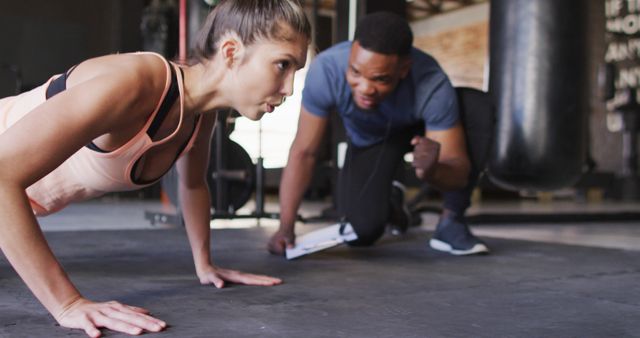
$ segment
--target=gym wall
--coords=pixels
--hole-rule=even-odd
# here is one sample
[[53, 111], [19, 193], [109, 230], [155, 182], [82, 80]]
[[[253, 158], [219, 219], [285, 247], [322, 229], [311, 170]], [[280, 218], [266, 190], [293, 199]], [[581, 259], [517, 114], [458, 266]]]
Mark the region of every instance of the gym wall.
[[[38, 85], [47, 80], [51, 75], [65, 71], [71, 66], [87, 58], [111, 53], [136, 51], [141, 49], [140, 28], [140, 20], [144, 0], [110, 0], [106, 1], [62, 0], [53, 1], [43, 0], [0, 1], [0, 64], [18, 65], [22, 72], [25, 89]], [[14, 87], [13, 79], [5, 71], [0, 76], [0, 96], [13, 95]]]
[[489, 3], [483, 3], [433, 17], [434, 18], [413, 22], [411, 25], [415, 35], [415, 46], [435, 57], [448, 74], [454, 86], [465, 86], [482, 90], [485, 89], [484, 83], [488, 52], [488, 33]]

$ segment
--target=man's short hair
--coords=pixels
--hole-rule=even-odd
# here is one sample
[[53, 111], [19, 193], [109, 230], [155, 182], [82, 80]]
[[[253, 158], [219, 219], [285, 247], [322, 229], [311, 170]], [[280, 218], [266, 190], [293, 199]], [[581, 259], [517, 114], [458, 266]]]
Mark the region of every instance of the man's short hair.
[[413, 34], [409, 25], [405, 19], [398, 15], [390, 12], [374, 12], [363, 17], [357, 26], [354, 38], [364, 48], [370, 51], [382, 54], [406, 56], [411, 52], [413, 41]]

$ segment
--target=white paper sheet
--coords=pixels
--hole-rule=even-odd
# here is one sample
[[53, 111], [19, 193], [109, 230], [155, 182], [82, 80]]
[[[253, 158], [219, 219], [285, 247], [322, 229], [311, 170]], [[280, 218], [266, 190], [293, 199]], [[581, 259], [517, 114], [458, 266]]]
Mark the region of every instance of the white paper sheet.
[[357, 239], [357, 235], [353, 229], [350, 223], [344, 223], [344, 227], [342, 233], [340, 230], [343, 224], [343, 223], [336, 223], [336, 224], [307, 233], [297, 238], [295, 247], [286, 250], [286, 258], [289, 260], [315, 252], [327, 249], [343, 243], [346, 241], [351, 241]]

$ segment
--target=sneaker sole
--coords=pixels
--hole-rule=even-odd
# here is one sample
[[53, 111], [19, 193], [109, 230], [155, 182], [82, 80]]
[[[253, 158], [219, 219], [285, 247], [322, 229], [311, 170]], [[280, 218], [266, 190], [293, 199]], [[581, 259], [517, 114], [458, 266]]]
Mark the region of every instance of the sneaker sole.
[[449, 253], [455, 255], [468, 255], [488, 253], [489, 249], [485, 245], [481, 243], [475, 244], [472, 248], [465, 250], [454, 249], [451, 245], [445, 242], [441, 241], [437, 239], [431, 239], [429, 243], [430, 247], [436, 250]]

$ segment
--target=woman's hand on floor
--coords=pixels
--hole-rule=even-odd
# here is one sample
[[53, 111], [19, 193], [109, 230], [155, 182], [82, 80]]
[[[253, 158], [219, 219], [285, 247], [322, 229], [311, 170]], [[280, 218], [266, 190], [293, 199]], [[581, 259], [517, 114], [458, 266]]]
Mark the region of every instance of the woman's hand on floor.
[[201, 284], [213, 284], [218, 288], [224, 287], [225, 282], [229, 282], [248, 285], [269, 286], [277, 285], [282, 283], [281, 279], [264, 275], [259, 275], [241, 272], [239, 271], [212, 266], [206, 267], [208, 268], [203, 269], [197, 273]]
[[83, 298], [79, 298], [68, 306], [56, 319], [61, 326], [74, 329], [83, 329], [89, 337], [100, 337], [101, 335], [99, 328], [106, 328], [114, 331], [126, 333], [132, 335], [139, 335], [145, 332], [157, 332], [161, 331], [166, 327], [166, 323], [149, 315], [148, 310], [133, 306], [126, 305], [113, 301], [101, 303], [95, 303]]

